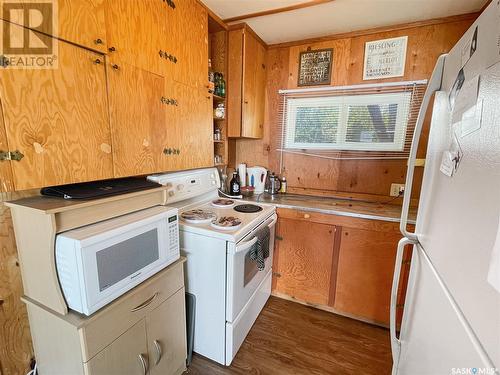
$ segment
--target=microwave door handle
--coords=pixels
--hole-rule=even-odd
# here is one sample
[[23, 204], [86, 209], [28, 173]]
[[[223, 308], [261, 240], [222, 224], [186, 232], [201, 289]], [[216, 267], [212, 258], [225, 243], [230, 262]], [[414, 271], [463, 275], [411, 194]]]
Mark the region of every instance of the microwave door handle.
[[156, 292], [156, 293], [145, 301], [131, 310], [131, 312], [135, 312], [140, 310], [148, 306], [158, 297], [159, 293], [160, 292]]
[[255, 237], [251, 240], [246, 242], [241, 245], [236, 246], [236, 250], [235, 253], [238, 253], [243, 252], [249, 249], [250, 248], [257, 242], [258, 238], [256, 237]]
[[417, 235], [408, 231], [407, 226], [413, 183], [415, 165], [420, 138], [426, 115], [431, 99], [435, 92], [441, 90], [442, 86], [442, 81], [447, 54], [444, 54], [439, 57], [430, 79], [422, 101], [414, 131], [413, 136], [408, 163], [402, 209], [400, 225], [400, 230], [403, 236], [414, 241], [418, 240]]

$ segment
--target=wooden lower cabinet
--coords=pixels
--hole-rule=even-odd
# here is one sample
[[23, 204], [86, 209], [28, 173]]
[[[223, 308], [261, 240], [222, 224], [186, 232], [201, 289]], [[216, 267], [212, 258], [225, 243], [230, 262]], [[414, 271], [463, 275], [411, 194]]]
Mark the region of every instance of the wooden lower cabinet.
[[[278, 221], [273, 268], [273, 293], [279, 296], [296, 300], [300, 302], [317, 306], [324, 309], [385, 326], [389, 326], [390, 300], [396, 253], [398, 241], [402, 238], [397, 223], [307, 212], [288, 209], [278, 209]], [[403, 262], [398, 300], [397, 320], [401, 321], [412, 249], [406, 249]]]
[[383, 232], [353, 228], [343, 228], [342, 232], [339, 256], [336, 287], [334, 308], [340, 312], [359, 317], [381, 324], [389, 324], [391, 292], [397, 244], [402, 236], [397, 232]]
[[274, 291], [287, 295], [299, 300], [313, 304], [324, 305], [328, 304], [331, 279], [335, 232], [335, 226], [283, 218], [279, 218], [277, 232], [278, 236], [275, 247], [274, 258]]

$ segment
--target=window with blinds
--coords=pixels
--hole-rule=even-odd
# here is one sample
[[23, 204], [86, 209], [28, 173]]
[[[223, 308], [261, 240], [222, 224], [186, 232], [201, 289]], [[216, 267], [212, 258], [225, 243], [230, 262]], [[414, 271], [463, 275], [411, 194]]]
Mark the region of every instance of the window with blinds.
[[426, 80], [417, 82], [409, 82], [314, 89], [290, 90], [281, 91], [282, 99], [281, 109], [282, 113], [279, 133], [281, 138], [279, 151], [285, 152], [327, 155], [336, 158], [382, 158], [386, 157], [403, 158], [408, 154], [416, 120], [426, 86]]

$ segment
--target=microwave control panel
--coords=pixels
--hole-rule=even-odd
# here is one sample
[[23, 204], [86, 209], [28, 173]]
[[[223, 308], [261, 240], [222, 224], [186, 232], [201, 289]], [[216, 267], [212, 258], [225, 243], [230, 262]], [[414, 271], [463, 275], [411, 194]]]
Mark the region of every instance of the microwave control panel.
[[175, 251], [179, 248], [179, 236], [178, 221], [178, 217], [177, 215], [173, 215], [168, 218], [168, 225], [169, 249]]

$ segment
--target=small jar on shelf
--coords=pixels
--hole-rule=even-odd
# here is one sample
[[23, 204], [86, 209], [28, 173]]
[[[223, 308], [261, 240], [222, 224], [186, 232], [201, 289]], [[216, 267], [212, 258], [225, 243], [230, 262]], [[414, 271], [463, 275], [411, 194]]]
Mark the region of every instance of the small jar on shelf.
[[221, 130], [218, 128], [216, 128], [214, 132], [214, 140], [216, 141], [220, 141], [222, 138], [221, 134]]
[[225, 104], [220, 102], [214, 110], [214, 117], [218, 119], [224, 119], [225, 117]]

